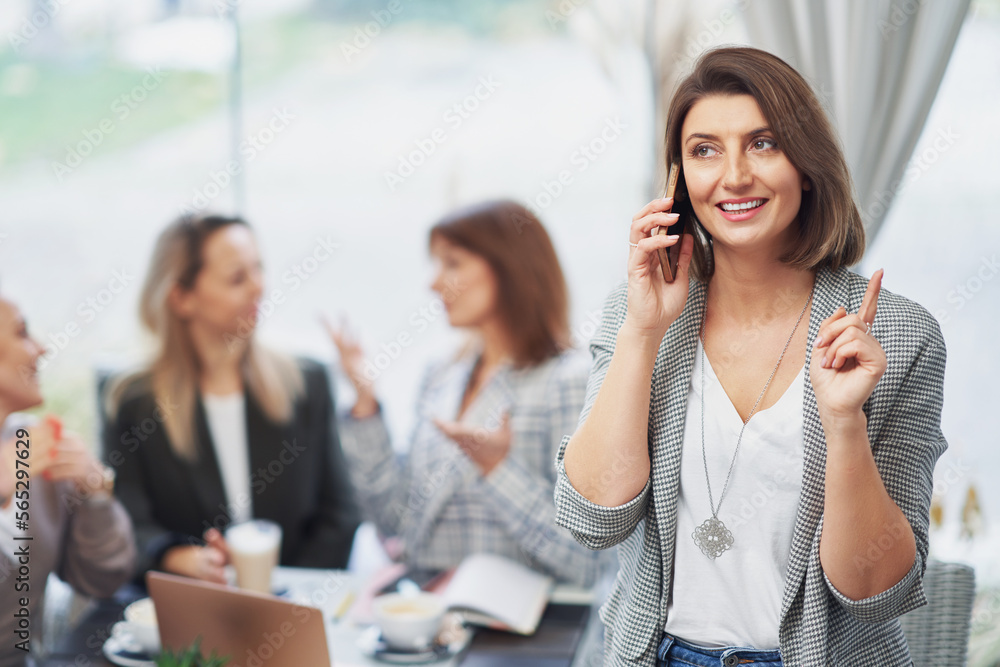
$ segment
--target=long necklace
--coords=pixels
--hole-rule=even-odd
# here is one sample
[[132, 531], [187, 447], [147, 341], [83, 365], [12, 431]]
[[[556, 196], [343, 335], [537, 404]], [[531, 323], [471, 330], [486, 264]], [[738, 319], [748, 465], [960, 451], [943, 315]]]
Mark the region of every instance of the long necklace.
[[735, 538], [718, 516], [725, 497], [738, 454], [744, 431], [766, 392], [783, 358], [812, 298], [812, 291], [809, 296], [781, 353], [776, 364], [741, 429], [734, 454], [717, 507], [714, 503], [709, 475], [705, 443], [705, 369], [707, 364], [705, 355], [704, 332], [707, 313], [707, 302], [700, 332], [702, 343], [701, 388], [701, 433], [703, 460], [712, 516], [695, 529], [692, 535], [695, 543], [705, 555], [714, 560], [731, 547]]

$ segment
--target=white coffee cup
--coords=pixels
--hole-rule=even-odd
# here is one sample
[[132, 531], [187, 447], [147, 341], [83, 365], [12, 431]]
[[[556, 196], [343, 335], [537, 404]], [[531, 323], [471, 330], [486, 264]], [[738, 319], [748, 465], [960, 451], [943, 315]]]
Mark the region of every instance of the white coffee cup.
[[160, 640], [155, 609], [152, 599], [147, 597], [136, 601], [126, 607], [124, 611], [124, 621], [115, 625], [113, 629], [114, 634], [119, 635], [124, 632], [132, 637], [144, 653], [151, 655], [160, 651]]
[[252, 520], [244, 523], [232, 525], [226, 530], [225, 537], [236, 574], [237, 585], [244, 589], [267, 594], [271, 594], [271, 575], [279, 560], [282, 535], [281, 527], [272, 521], [264, 520]]
[[431, 645], [438, 633], [446, 610], [446, 605], [441, 597], [432, 593], [418, 592], [414, 593], [391, 593], [374, 598], [373, 609], [376, 623], [381, 630], [383, 638], [390, 647], [405, 650], [419, 650]]

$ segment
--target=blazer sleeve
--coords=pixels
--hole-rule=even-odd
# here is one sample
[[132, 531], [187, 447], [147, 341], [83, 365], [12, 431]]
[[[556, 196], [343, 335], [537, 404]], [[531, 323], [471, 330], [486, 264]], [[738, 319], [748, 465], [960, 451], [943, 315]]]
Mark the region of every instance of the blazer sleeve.
[[[348, 410], [341, 413], [341, 431], [345, 452], [350, 462], [352, 478], [357, 489], [365, 518], [374, 522], [379, 531], [386, 535], [402, 535], [410, 524], [416, 520], [418, 510], [411, 508], [409, 501], [414, 473], [409, 455], [397, 455], [393, 448], [390, 434], [380, 407], [376, 414], [363, 419], [355, 419]], [[424, 402], [439, 369], [438, 365], [432, 364], [425, 371], [418, 390], [417, 419], [418, 429], [424, 409]], [[445, 472], [433, 471], [436, 476]]]
[[132, 531], [132, 524], [126, 511], [116, 499], [102, 501], [83, 500], [71, 513], [58, 573], [60, 577], [78, 591], [94, 597], [109, 597], [132, 576], [137, 554]]
[[[911, 569], [901, 580], [889, 589], [869, 598], [853, 600], [839, 592], [824, 574], [826, 584], [834, 598], [853, 617], [864, 622], [879, 623], [891, 620], [926, 603], [922, 582], [928, 555], [929, 511], [933, 487], [933, 471], [937, 460], [948, 446], [941, 429], [946, 349], [938, 325], [923, 311], [929, 333], [925, 336], [912, 363], [902, 371], [904, 375], [885, 418], [872, 439], [872, 449], [874, 458], [887, 491], [905, 515], [913, 531], [916, 544], [916, 556]], [[878, 554], [873, 552], [857, 556], [861, 568]], [[873, 397], [869, 413], [876, 411], [878, 399]], [[920, 326], [911, 326], [910, 330], [921, 330]], [[902, 322], [896, 322], [897, 327], [907, 326]], [[893, 535], [888, 530], [887, 540]]]
[[158, 568], [165, 552], [176, 545], [203, 544], [200, 536], [184, 534], [168, 530], [154, 518], [152, 503], [145, 485], [142, 461], [142, 442], [137, 435], [143, 433], [140, 424], [145, 419], [142, 406], [146, 401], [143, 395], [129, 394], [127, 389], [126, 394], [114, 415], [106, 419], [102, 431], [102, 441], [104, 461], [116, 471], [115, 495], [131, 519], [137, 550], [136, 574], [141, 575], [151, 569]]
[[[651, 475], [642, 491], [634, 498], [621, 506], [607, 507], [591, 502], [574, 487], [567, 477], [564, 462], [565, 449], [570, 439], [568, 435], [563, 438], [556, 456], [557, 479], [555, 489], [556, 523], [568, 529], [579, 542], [592, 549], [606, 549], [621, 543], [632, 533], [645, 513], [651, 490]], [[627, 302], [627, 284], [623, 283], [609, 295], [604, 306], [600, 325], [592, 340], [590, 347], [593, 359], [587, 386], [586, 400], [578, 424], [582, 425], [589, 415], [608, 369], [615, 349], [618, 331], [624, 321]]]
[[293, 565], [301, 567], [325, 567], [346, 568], [351, 550], [355, 532], [360, 522], [359, 514], [337, 428], [333, 395], [328, 376], [324, 367], [316, 365], [307, 375], [308, 400], [315, 401], [318, 417], [315, 428], [320, 429], [323, 455], [317, 474], [322, 476], [317, 509], [310, 523], [310, 527]]
[[[555, 525], [555, 508], [553, 504], [554, 470], [547, 465], [545, 470], [536, 470], [510, 454], [480, 482], [486, 496], [503, 510], [499, 514], [522, 550], [544, 569], [563, 581], [571, 581], [583, 586], [593, 585], [600, 567], [599, 555], [587, 550], [576, 541], [569, 531]], [[582, 373], [576, 370], [572, 355], [565, 355], [559, 361], [546, 392], [549, 431], [545, 449], [547, 461], [552, 461], [552, 456], [565, 435], [575, 429], [583, 403], [587, 377], [585, 364]]]

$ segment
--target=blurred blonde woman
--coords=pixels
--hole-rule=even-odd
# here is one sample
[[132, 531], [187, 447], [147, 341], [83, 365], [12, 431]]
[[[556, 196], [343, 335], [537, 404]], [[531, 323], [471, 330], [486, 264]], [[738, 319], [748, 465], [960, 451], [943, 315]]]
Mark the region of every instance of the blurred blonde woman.
[[[79, 435], [63, 431], [58, 421], [47, 419], [36, 423], [13, 413], [42, 404], [36, 369], [44, 348], [29, 335], [25, 320], [14, 302], [0, 298], [0, 424], [4, 425], [0, 446], [0, 588], [0, 633], [5, 638], [0, 647], [0, 667], [13, 667], [26, 664], [28, 643], [23, 635], [18, 634], [21, 609], [26, 609], [32, 628], [40, 628], [41, 610], [48, 573], [55, 573], [80, 593], [97, 597], [108, 597], [131, 576], [136, 556], [130, 521], [123, 507], [111, 495], [112, 474], [90, 453]], [[30, 569], [27, 581], [15, 579], [22, 567]], [[22, 560], [25, 548], [28, 552], [28, 565]]]
[[141, 321], [157, 340], [158, 348], [148, 367], [117, 381], [109, 393], [109, 414], [104, 433], [105, 455], [119, 466], [117, 492], [135, 521], [143, 571], [153, 568], [211, 581], [222, 581], [229, 554], [222, 533], [229, 524], [259, 518], [278, 522], [283, 532], [280, 563], [291, 566], [345, 568], [358, 519], [335, 427], [332, 393], [324, 367], [315, 362], [295, 359], [263, 348], [255, 340], [254, 329], [263, 288], [262, 267], [254, 235], [243, 219], [217, 216], [185, 217], [167, 227], [157, 241], [141, 296]]

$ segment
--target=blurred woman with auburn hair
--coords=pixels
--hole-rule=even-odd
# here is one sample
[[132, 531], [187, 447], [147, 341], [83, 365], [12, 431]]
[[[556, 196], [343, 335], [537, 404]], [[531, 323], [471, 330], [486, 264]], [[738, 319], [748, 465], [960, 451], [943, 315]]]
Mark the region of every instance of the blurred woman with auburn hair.
[[458, 210], [435, 225], [429, 234], [430, 251], [438, 266], [432, 289], [440, 295], [452, 326], [471, 331], [471, 343], [449, 359], [429, 366], [417, 405], [417, 422], [407, 456], [396, 458], [371, 382], [364, 375], [364, 356], [359, 344], [337, 330], [330, 330], [358, 396], [349, 416], [341, 420], [341, 436], [362, 506], [383, 534], [402, 537], [405, 561], [414, 569], [442, 570], [457, 566], [466, 555], [483, 552], [506, 556], [564, 581], [588, 584], [595, 580], [598, 557], [573, 541], [568, 531], [554, 526], [552, 459], [562, 437], [575, 430], [584, 395], [587, 368], [570, 350], [567, 289], [553, 245], [538, 219], [520, 204], [501, 200]]

